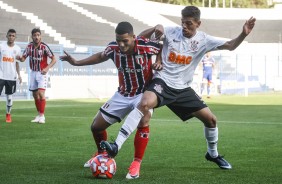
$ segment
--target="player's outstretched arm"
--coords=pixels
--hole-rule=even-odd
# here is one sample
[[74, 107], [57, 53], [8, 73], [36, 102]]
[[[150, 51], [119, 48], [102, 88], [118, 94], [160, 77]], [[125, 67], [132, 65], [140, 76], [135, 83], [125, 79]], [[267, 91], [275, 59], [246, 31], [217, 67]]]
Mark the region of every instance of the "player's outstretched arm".
[[99, 52], [91, 56], [81, 60], [77, 60], [75, 59], [69, 54], [65, 51], [64, 50], [65, 55], [61, 56], [60, 55], [60, 60], [62, 61], [66, 61], [70, 63], [72, 65], [77, 66], [92, 65], [100, 63], [105, 61], [109, 59], [106, 55], [103, 54], [103, 52]]
[[145, 30], [141, 32], [138, 36], [143, 36], [147, 38], [151, 38], [152, 34], [153, 36], [153, 33], [155, 38], [153, 39], [159, 40], [163, 34], [164, 33], [164, 29], [162, 25], [159, 24], [157, 25], [156, 26]]
[[217, 48], [222, 50], [224, 49], [231, 50], [232, 50], [236, 49], [243, 41], [245, 38], [245, 37], [249, 35], [253, 29], [255, 25], [256, 18], [252, 17], [248, 20], [247, 20], [243, 26], [243, 29], [239, 36], [236, 38], [226, 42], [225, 44]]

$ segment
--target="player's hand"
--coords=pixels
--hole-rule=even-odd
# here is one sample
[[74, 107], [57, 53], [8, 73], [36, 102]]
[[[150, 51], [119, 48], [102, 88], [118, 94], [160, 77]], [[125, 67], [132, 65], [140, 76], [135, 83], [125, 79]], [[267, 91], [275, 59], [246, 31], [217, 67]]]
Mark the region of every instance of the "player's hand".
[[250, 33], [255, 25], [256, 18], [252, 17], [250, 19], [246, 21], [243, 27], [243, 32], [247, 35]]
[[22, 82], [22, 79], [20, 75], [19, 78], [18, 76], [19, 84], [23, 83]]
[[16, 58], [18, 60], [22, 62], [23, 62], [23, 57], [19, 55], [17, 55]]
[[75, 59], [70, 56], [72, 55], [69, 55], [65, 50], [64, 53], [66, 55], [62, 56], [59, 57], [61, 61], [66, 61], [73, 65], [75, 65], [76, 60]]
[[162, 63], [158, 62], [154, 63], [152, 65], [153, 70], [159, 71], [163, 69], [163, 67]]
[[41, 73], [42, 75], [46, 75], [47, 74], [49, 69], [47, 67], [43, 69], [42, 68]]

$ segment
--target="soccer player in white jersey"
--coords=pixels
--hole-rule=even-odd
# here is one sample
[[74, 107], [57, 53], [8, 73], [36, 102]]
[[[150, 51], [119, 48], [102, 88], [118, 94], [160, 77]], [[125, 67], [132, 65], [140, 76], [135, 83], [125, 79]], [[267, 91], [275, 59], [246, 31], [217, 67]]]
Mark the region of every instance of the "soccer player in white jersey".
[[22, 80], [20, 74], [19, 64], [16, 60], [16, 57], [20, 55], [21, 54], [21, 50], [19, 46], [14, 43], [16, 38], [16, 31], [13, 29], [9, 29], [6, 36], [7, 40], [7, 42], [5, 42], [1, 43], [0, 48], [0, 96], [5, 85], [6, 103], [6, 122], [11, 124], [12, 120], [11, 115], [11, 111], [13, 103], [12, 94], [15, 93], [16, 89], [16, 81], [18, 77], [20, 84]]
[[[30, 81], [29, 90], [32, 91], [35, 104], [38, 114], [31, 122], [39, 123], [41, 124], [45, 123], [45, 108], [46, 104], [45, 91], [47, 87], [48, 76], [48, 72], [51, 67], [56, 63], [56, 59], [53, 53], [47, 44], [41, 41], [41, 30], [38, 28], [34, 28], [31, 32], [32, 39], [33, 41], [28, 44], [23, 53], [22, 57], [19, 57], [19, 60], [23, 62], [29, 56], [29, 65], [31, 70], [30, 77]], [[52, 60], [48, 65], [48, 56]]]
[[[163, 33], [163, 43], [162, 58], [163, 70], [155, 72], [154, 79], [142, 97], [140, 105], [129, 114], [124, 123], [137, 126], [141, 118], [148, 113], [148, 109], [157, 108], [165, 105], [171, 109], [181, 120], [185, 121], [190, 118], [195, 117], [202, 121], [204, 125], [204, 133], [207, 143], [207, 152], [205, 156], [206, 159], [215, 163], [222, 169], [232, 169], [231, 165], [223, 157], [219, 155], [217, 148], [218, 134], [217, 122], [216, 117], [207, 106], [190, 86], [195, 70], [205, 53], [215, 50], [235, 50], [252, 30], [255, 24], [256, 19], [252, 17], [243, 24], [243, 29], [239, 36], [229, 41], [225, 41], [211, 36], [203, 32], [197, 30], [201, 24], [200, 17], [200, 10], [194, 6], [187, 6], [182, 10], [181, 27], [168, 27], [164, 28], [160, 25], [144, 31], [143, 34], [149, 36], [153, 34], [159, 35]], [[100, 144], [105, 147], [109, 155], [115, 157], [122, 145], [129, 136], [129, 134], [125, 135], [120, 131], [114, 143], [110, 143], [105, 141]]]

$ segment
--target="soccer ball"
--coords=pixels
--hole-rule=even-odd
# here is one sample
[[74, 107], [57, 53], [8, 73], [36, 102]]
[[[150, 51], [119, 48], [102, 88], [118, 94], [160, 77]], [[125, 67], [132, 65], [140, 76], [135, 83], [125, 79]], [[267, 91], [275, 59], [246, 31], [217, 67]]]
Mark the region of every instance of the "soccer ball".
[[110, 179], [113, 177], [116, 172], [116, 163], [114, 159], [112, 158], [110, 158], [106, 155], [98, 155], [92, 159], [90, 166], [91, 172], [92, 170], [92, 175], [97, 178], [101, 178]]

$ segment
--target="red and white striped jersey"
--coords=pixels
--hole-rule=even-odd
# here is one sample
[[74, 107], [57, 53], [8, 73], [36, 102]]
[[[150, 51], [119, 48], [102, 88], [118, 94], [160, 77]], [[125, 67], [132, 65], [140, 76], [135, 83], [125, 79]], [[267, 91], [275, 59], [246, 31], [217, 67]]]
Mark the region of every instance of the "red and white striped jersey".
[[143, 92], [151, 79], [152, 79], [152, 56], [157, 55], [160, 51], [160, 45], [156, 42], [150, 40], [143, 37], [137, 37], [135, 41], [135, 50], [134, 54], [126, 54], [121, 52], [118, 45], [115, 41], [108, 44], [108, 45], [104, 51], [103, 54], [112, 59], [118, 70], [119, 86], [118, 90], [121, 95], [125, 96], [129, 96], [129, 97], [137, 95]]
[[48, 57], [50, 58], [54, 57], [54, 55], [50, 48], [49, 49], [48, 45], [43, 42], [42, 41], [36, 49], [32, 41], [31, 43], [29, 43], [23, 53], [23, 57], [27, 58], [28, 56], [29, 58], [30, 69], [34, 71], [40, 71], [48, 66]]

